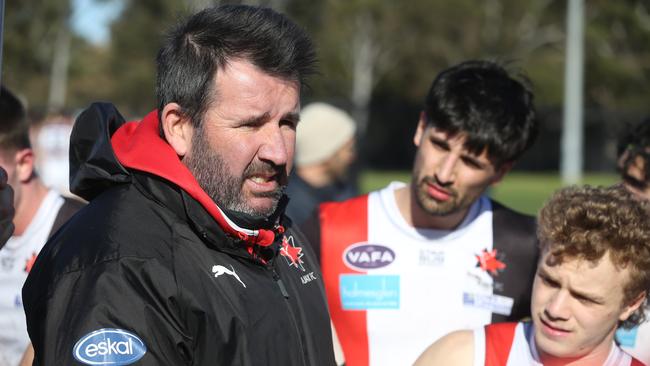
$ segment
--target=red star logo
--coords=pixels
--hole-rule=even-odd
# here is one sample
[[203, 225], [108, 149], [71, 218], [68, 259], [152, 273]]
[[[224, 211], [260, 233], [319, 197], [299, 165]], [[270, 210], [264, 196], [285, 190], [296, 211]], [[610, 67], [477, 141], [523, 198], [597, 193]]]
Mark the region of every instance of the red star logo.
[[506, 268], [506, 264], [502, 262], [497, 259], [497, 249], [488, 252], [487, 249], [483, 249], [481, 255], [475, 255], [478, 261], [477, 266], [495, 276], [498, 275], [498, 271], [502, 270]]
[[37, 257], [37, 253], [35, 252], [33, 252], [30, 258], [27, 259], [26, 262], [24, 269], [25, 272], [29, 273], [31, 270], [35, 262]]
[[288, 238], [284, 235], [282, 242], [280, 250], [280, 254], [286, 259], [289, 266], [294, 266], [303, 270], [305, 270], [302, 264], [303, 262], [301, 258], [303, 257], [302, 248], [300, 247], [296, 247], [292, 235]]

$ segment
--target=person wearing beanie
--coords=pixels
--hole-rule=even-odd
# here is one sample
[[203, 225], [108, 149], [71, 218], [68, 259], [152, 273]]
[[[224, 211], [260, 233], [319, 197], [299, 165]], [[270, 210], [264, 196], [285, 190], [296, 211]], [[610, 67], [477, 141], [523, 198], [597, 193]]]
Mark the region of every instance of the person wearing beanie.
[[328, 201], [339, 201], [354, 197], [357, 193], [356, 187], [348, 181], [348, 174], [350, 167], [356, 159], [355, 146], [356, 124], [349, 114], [342, 110], [328, 104], [318, 102], [306, 106], [301, 113], [301, 118], [297, 128], [295, 162], [295, 169], [290, 178], [286, 193], [290, 199], [286, 212], [293, 221], [299, 225], [305, 221], [320, 203]]

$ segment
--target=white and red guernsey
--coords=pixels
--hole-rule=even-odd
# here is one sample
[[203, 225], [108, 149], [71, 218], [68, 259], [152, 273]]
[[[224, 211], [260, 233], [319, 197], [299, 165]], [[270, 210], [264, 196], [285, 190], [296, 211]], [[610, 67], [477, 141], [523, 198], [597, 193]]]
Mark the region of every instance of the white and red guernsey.
[[[474, 330], [474, 366], [518, 366], [523, 365], [542, 366], [534, 338], [534, 325], [530, 322], [524, 322], [514, 323], [505, 323], [493, 324]], [[633, 358], [613, 342], [607, 358], [601, 366], [645, 366], [642, 362]]]
[[453, 231], [420, 229], [409, 226], [398, 211], [393, 191], [405, 184], [393, 183], [384, 189], [340, 203], [326, 203], [319, 208], [319, 226], [306, 225], [305, 229], [319, 253], [331, 315], [344, 351], [347, 366], [412, 364], [422, 351], [435, 340], [453, 330], [475, 328], [495, 321], [518, 320], [529, 314], [530, 292], [537, 259], [534, 218], [515, 213], [483, 196], [472, 205], [464, 221]]

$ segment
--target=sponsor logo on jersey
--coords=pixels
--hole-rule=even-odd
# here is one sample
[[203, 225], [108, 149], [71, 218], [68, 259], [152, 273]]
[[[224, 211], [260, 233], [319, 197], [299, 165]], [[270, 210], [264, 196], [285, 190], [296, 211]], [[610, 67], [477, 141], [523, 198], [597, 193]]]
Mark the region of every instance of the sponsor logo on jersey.
[[420, 266], [427, 266], [434, 267], [443, 266], [445, 263], [445, 255], [444, 251], [431, 249], [420, 249], [419, 253], [418, 262]]
[[295, 245], [293, 236], [284, 236], [282, 242], [280, 249], [280, 253], [282, 257], [284, 257], [288, 265], [291, 267], [300, 268], [304, 273], [305, 269], [303, 263], [302, 257], [304, 257], [303, 248]]
[[75, 345], [73, 349], [73, 356], [80, 362], [89, 365], [128, 365], [134, 363], [144, 356], [147, 350], [143, 341], [133, 333], [120, 329], [104, 328], [90, 333], [82, 337]]
[[619, 344], [623, 347], [627, 347], [631, 348], [635, 347], [636, 343], [638, 330], [638, 326], [631, 329], [627, 329], [621, 328], [617, 329], [615, 336]]
[[8, 272], [12, 270], [14, 266], [15, 258], [11, 257], [3, 257], [1, 258], [0, 259], [0, 269], [5, 272]]
[[213, 272], [215, 278], [225, 274], [233, 277], [242, 284], [243, 287], [246, 288], [246, 286], [236, 273], [232, 266], [232, 264], [230, 269], [222, 265], [214, 265], [212, 268], [212, 274]]
[[499, 295], [491, 294], [468, 293], [464, 291], [463, 296], [463, 302], [464, 306], [479, 308], [498, 314], [508, 316], [511, 314], [512, 308], [514, 303], [514, 299], [509, 297]]
[[400, 277], [397, 275], [374, 275], [342, 274], [340, 277], [340, 296], [343, 310], [389, 309], [398, 309], [400, 302]]
[[381, 245], [364, 242], [351, 245], [344, 250], [343, 255], [343, 260], [346, 265], [352, 269], [364, 271], [364, 270], [381, 268], [390, 265], [395, 259], [395, 253], [391, 248]]
[[486, 248], [481, 253], [476, 255], [477, 262], [476, 267], [480, 267], [484, 271], [492, 276], [497, 276], [499, 272], [503, 271], [506, 267], [506, 264], [500, 260], [502, 257], [501, 253], [497, 253], [497, 249], [493, 249], [489, 252]]
[[32, 254], [26, 261], [24, 269], [25, 272], [28, 273], [30, 272], [37, 258], [37, 254], [38, 253], [34, 252]]

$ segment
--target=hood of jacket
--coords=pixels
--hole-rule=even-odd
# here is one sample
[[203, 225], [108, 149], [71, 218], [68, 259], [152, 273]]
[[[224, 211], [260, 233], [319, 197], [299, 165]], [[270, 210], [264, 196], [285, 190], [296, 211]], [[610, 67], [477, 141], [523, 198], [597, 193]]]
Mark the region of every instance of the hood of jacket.
[[287, 199], [283, 197], [275, 213], [265, 220], [255, 219], [248, 215], [220, 208], [200, 186], [190, 171], [182, 162], [174, 150], [158, 133], [159, 123], [157, 110], [152, 111], [140, 121], [126, 122], [114, 105], [107, 103], [93, 103], [90, 107], [83, 111], [77, 119], [72, 132], [70, 147], [70, 188], [73, 193], [89, 201], [105, 190], [115, 185], [131, 182], [132, 176], [130, 169], [145, 172], [163, 179], [177, 186], [200, 204], [227, 234], [253, 245], [268, 246], [274, 242], [276, 233], [280, 233], [285, 230], [279, 223], [279, 219], [283, 212]]

